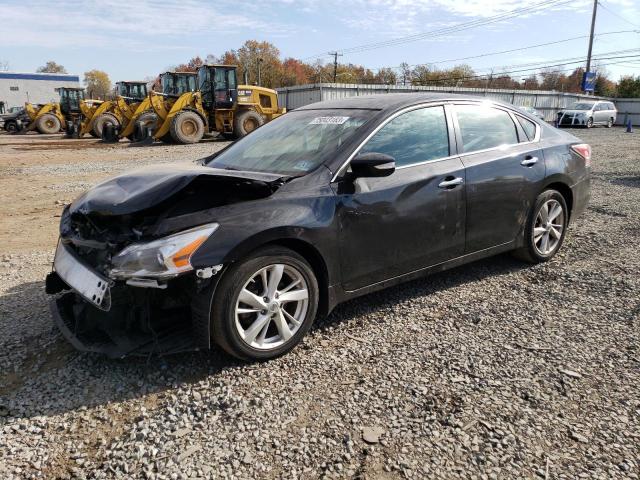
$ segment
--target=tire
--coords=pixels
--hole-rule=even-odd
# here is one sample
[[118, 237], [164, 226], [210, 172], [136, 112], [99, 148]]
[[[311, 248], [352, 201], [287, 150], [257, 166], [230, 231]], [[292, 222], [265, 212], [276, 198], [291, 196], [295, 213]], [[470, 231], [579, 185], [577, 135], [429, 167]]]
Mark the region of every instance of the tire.
[[55, 115], [47, 113], [38, 118], [36, 122], [36, 128], [39, 133], [44, 134], [51, 134], [58, 133], [61, 128], [61, 124], [59, 119]]
[[236, 138], [241, 138], [258, 128], [264, 124], [264, 118], [254, 110], [245, 110], [234, 117], [234, 132]]
[[177, 114], [173, 119], [170, 130], [171, 136], [177, 143], [184, 144], [189, 144], [198, 143], [202, 138], [204, 134], [204, 123], [201, 117], [193, 111], [186, 110]]
[[594, 123], [593, 118], [589, 118], [587, 121], [586, 126], [588, 129], [593, 127]]
[[110, 113], [102, 113], [95, 119], [94, 119], [91, 132], [93, 136], [98, 138], [102, 138], [102, 133], [104, 126], [108, 123], [115, 126], [116, 128], [120, 128], [120, 122], [116, 116]]
[[[514, 256], [531, 263], [541, 263], [551, 260], [560, 249], [565, 237], [570, 213], [565, 200], [561, 193], [553, 189], [549, 189], [542, 192], [537, 198], [527, 220], [524, 236], [524, 246], [514, 252]], [[560, 212], [547, 223], [544, 223], [544, 208], [552, 215], [556, 207], [562, 208]], [[545, 236], [547, 243], [545, 247]]]
[[13, 121], [6, 121], [4, 125], [4, 129], [9, 133], [15, 133], [19, 130], [18, 127], [17, 122]]
[[606, 128], [612, 128], [614, 122], [613, 118], [609, 118], [606, 125]]
[[[243, 360], [263, 361], [275, 358], [288, 352], [298, 344], [310, 328], [317, 313], [319, 294], [318, 283], [312, 268], [306, 260], [295, 252], [286, 248], [274, 246], [259, 250], [246, 259], [235, 263], [224, 273], [211, 300], [211, 293], [203, 292], [203, 304], [210, 305], [210, 322], [213, 341], [228, 353]], [[266, 290], [261, 272], [266, 268], [267, 286], [272, 278], [281, 279], [273, 293], [269, 294]], [[241, 292], [252, 291], [258, 295], [245, 297], [254, 302], [258, 299], [260, 304], [243, 302], [240, 298]], [[262, 310], [239, 313], [236, 321], [236, 307], [253, 311], [255, 306], [260, 306]], [[286, 292], [277, 292], [294, 283], [294, 279], [300, 281], [297, 285]], [[292, 295], [298, 300], [292, 300], [279, 304], [285, 295]], [[282, 274], [278, 277], [278, 272], [281, 267]], [[255, 334], [250, 333], [253, 325]], [[299, 320], [296, 324], [291, 318]], [[270, 295], [270, 300], [264, 301]], [[251, 335], [255, 339], [250, 341]]]

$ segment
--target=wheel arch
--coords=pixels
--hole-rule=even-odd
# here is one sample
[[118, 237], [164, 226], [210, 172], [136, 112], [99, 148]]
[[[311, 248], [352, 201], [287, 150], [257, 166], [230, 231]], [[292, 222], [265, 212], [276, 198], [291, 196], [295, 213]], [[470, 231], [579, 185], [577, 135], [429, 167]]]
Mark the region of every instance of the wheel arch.
[[539, 193], [542, 193], [543, 191], [551, 189], [556, 190], [562, 195], [565, 200], [568, 209], [569, 219], [571, 219], [573, 208], [574, 202], [573, 193], [568, 182], [564, 178], [560, 177], [550, 177], [544, 187]]
[[287, 248], [295, 252], [304, 258], [310, 265], [315, 273], [319, 289], [319, 296], [318, 315], [323, 316], [327, 315], [330, 309], [329, 302], [329, 291], [330, 279], [328, 266], [322, 253], [310, 242], [304, 239], [298, 237], [284, 236], [269, 238], [263, 238], [260, 242], [250, 241], [250, 246], [245, 242], [233, 251], [230, 256], [235, 262], [249, 256], [254, 252], [267, 247], [278, 246]]

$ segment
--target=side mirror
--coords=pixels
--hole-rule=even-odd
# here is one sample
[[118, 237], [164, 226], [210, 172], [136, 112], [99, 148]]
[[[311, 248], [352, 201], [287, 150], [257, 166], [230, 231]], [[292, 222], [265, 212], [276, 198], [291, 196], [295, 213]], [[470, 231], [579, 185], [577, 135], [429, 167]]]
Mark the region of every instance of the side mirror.
[[351, 160], [350, 165], [352, 172], [355, 177], [385, 177], [391, 175], [395, 170], [395, 159], [388, 155], [382, 153], [372, 152], [357, 155], [356, 157]]

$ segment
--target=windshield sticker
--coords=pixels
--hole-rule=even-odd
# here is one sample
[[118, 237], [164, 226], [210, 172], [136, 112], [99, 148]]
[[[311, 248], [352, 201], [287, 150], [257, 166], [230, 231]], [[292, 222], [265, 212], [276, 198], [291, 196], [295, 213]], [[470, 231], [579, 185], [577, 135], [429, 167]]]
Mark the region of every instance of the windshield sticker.
[[312, 120], [308, 125], [326, 125], [330, 124], [337, 125], [341, 125], [345, 123], [349, 118], [344, 116], [325, 116], [323, 117], [317, 117]]

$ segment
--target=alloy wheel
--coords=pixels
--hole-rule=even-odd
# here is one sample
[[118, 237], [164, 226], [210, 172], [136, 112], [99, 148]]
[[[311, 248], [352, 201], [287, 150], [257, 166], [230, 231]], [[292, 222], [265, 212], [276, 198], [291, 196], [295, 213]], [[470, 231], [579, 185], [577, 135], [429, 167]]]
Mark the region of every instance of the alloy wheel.
[[554, 199], [550, 199], [542, 204], [537, 214], [533, 232], [534, 247], [539, 254], [546, 256], [554, 252], [561, 240], [565, 222], [565, 213], [561, 203]]
[[235, 325], [238, 333], [244, 342], [251, 347], [260, 350], [269, 350], [274, 349], [290, 341], [305, 320], [309, 304], [309, 293], [307, 283], [303, 275], [298, 269], [286, 264], [271, 264], [254, 273], [244, 285], [238, 296], [235, 307]]

